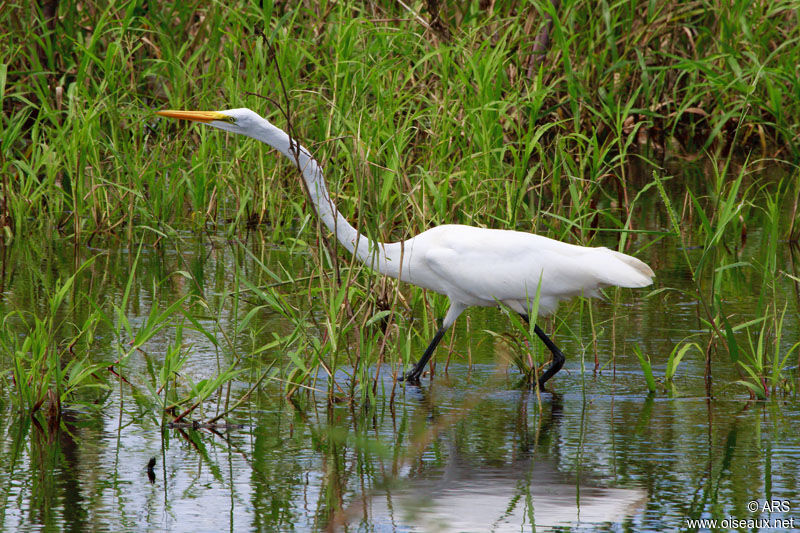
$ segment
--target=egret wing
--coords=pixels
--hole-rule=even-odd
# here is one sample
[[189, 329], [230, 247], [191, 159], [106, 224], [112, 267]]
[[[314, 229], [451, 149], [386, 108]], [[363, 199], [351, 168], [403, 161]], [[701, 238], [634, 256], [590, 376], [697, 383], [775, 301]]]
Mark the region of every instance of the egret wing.
[[551, 312], [560, 299], [570, 298], [585, 291], [588, 297], [596, 293], [599, 282], [592, 269], [586, 266], [586, 252], [594, 249], [571, 245], [536, 235], [513, 231], [493, 230], [452, 225], [450, 230], [439, 234], [435, 244], [427, 247], [424, 258], [427, 268], [437, 276], [441, 292], [456, 300], [469, 305], [494, 305], [498, 302], [530, 302], [536, 297], [537, 289], [541, 281], [540, 304], [545, 312]]

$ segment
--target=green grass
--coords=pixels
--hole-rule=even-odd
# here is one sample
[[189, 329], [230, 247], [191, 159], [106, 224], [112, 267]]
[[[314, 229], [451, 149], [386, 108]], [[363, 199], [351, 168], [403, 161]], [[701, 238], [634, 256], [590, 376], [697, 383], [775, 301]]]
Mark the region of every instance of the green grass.
[[[368, 235], [387, 242], [407, 238], [440, 223], [460, 223], [533, 231], [578, 244], [618, 246], [652, 264], [689, 269], [701, 308], [709, 376], [714, 349], [777, 353], [764, 365], [736, 358], [749, 383], [768, 376], [774, 390], [785, 377], [783, 361], [796, 349], [770, 339], [787, 324], [796, 329], [796, 302], [784, 310], [759, 303], [760, 320], [769, 327], [756, 335], [751, 319], [727, 318], [724, 300], [747, 280], [773, 292], [792, 275], [777, 262], [786, 239], [796, 239], [800, 105], [798, 98], [799, 32], [791, 2], [721, 4], [704, 0], [680, 3], [561, 3], [541, 67], [530, 69], [532, 39], [542, 21], [543, 3], [497, 2], [489, 12], [475, 3], [449, 7], [440, 12], [452, 39], [437, 38], [399, 4], [369, 5], [349, 2], [165, 4], [134, 1], [61, 6], [54, 28], [33, 7], [13, 2], [0, 9], [0, 102], [2, 109], [0, 226], [4, 245], [18, 245], [28, 234], [48, 235], [82, 246], [106, 242], [181, 250], [181, 231], [220, 232], [235, 241], [255, 229], [287, 255], [305, 258], [300, 273], [261, 260], [258, 272], [241, 272], [226, 298], [275, 313], [292, 327], [265, 340], [245, 316], [230, 337], [253, 336], [250, 355], [237, 352], [231, 339], [216, 340], [228, 358], [217, 370], [230, 384], [246, 356], [283, 352], [286, 393], [318, 388], [324, 378], [329, 398], [373, 398], [377, 391], [376, 364], [397, 368], [417, 353], [445, 308], [444, 300], [374, 276], [341, 251], [313, 217], [291, 164], [253, 141], [158, 119], [153, 111], [164, 108], [220, 109], [247, 106], [285, 127], [287, 122], [266, 96], [288, 108], [296, 135], [317, 154], [342, 214]], [[153, 392], [175, 383], [189, 406], [224, 385], [211, 380], [201, 385], [174, 381], [186, 350], [173, 344], [164, 372], [151, 374]], [[166, 303], [145, 327], [167, 327], [174, 337], [179, 312], [198, 329], [198, 305], [218, 318], [224, 306], [189, 297]], [[739, 257], [749, 228], [763, 225], [769, 237], [754, 257]], [[680, 246], [683, 257], [669, 265], [652, 253], [660, 239]], [[111, 307], [117, 329], [125, 326], [126, 304]], [[676, 170], [686, 159], [697, 159], [695, 174]], [[180, 268], [190, 282], [200, 285], [193, 272]], [[423, 2], [411, 5], [425, 19]], [[210, 340], [225, 333], [206, 330]]]
[[[358, 223], [387, 238], [402, 238], [431, 224], [453, 221], [511, 225], [537, 218], [541, 211], [524, 192], [534, 189], [555, 214], [585, 225], [586, 203], [619, 200], [628, 209], [632, 189], [627, 162], [630, 157], [652, 158], [667, 145], [685, 150], [752, 150], [763, 156], [794, 156], [798, 109], [793, 97], [797, 28], [784, 23], [789, 4], [770, 5], [769, 12], [741, 1], [724, 13], [701, 1], [668, 7], [603, 4], [593, 11], [583, 4], [565, 2], [546, 60], [547, 69], [530, 79], [525, 74], [527, 35], [517, 22], [529, 7], [509, 3], [491, 13], [445, 14], [454, 30], [452, 42], [433, 42], [401, 7], [383, 7], [381, 17], [352, 3], [256, 9], [249, 5], [146, 8], [137, 1], [72, 10], [62, 6], [57, 31], [50, 32], [30, 11], [5, 9], [5, 29], [17, 44], [2, 51], [3, 164], [14, 179], [8, 194], [16, 234], [43, 218], [80, 238], [84, 232], [118, 232], [126, 226], [227, 221], [286, 222], [275, 188], [299, 198], [295, 174], [275, 173], [276, 164], [248, 143], [231, 139], [220, 153], [218, 134], [193, 132], [213, 142], [172, 144], [170, 132], [186, 137], [185, 126], [157, 121], [149, 111], [164, 107], [220, 108], [247, 105], [281, 122], [273, 106], [248, 91], [279, 99], [278, 67], [290, 92], [293, 124], [301, 138], [313, 145], [326, 165], [347, 210], [369, 206], [369, 214]], [[275, 45], [276, 64], [257, 32], [261, 28]], [[750, 49], [740, 53], [739, 40], [750, 35]], [[499, 212], [487, 209], [487, 201], [504, 208]], [[614, 214], [599, 210], [602, 222]], [[410, 193], [413, 203], [396, 201]]]

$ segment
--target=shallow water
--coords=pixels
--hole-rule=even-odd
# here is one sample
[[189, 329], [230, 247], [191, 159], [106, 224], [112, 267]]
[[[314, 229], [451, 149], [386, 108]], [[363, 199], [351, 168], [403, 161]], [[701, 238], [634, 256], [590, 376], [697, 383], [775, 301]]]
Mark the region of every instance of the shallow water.
[[[557, 387], [563, 394], [536, 396], [517, 390], [485, 364], [468, 374], [462, 369], [401, 394], [394, 406], [362, 411], [316, 404], [299, 409], [278, 399], [277, 391], [265, 390], [240, 417], [244, 426], [221, 431], [164, 429], [126, 409], [121, 413], [68, 412], [64, 427], [52, 434], [25, 421], [3, 422], [3, 529], [32, 531], [43, 526], [67, 529], [218, 531], [223, 530], [305, 530], [321, 527], [341, 508], [345, 512], [336, 516], [353, 530], [402, 531], [503, 531], [571, 527], [591, 529], [662, 531], [689, 527], [686, 518], [796, 518], [795, 502], [799, 501], [800, 411], [795, 403], [773, 404], [697, 397], [651, 398], [639, 393], [610, 393], [603, 377], [582, 382], [577, 372], [561, 376]], [[429, 428], [436, 427], [419, 452], [408, 454], [409, 443]], [[780, 501], [774, 512], [748, 511], [754, 500], [760, 508], [772, 500]], [[149, 482], [145, 466], [151, 456], [156, 458], [155, 479]]]
[[[265, 382], [247, 404], [225, 419], [230, 426], [214, 429], [170, 428], [151, 405], [114, 380], [101, 409], [69, 407], [59, 428], [50, 428], [12, 412], [7, 396], [15, 391], [6, 375], [2, 404], [0, 456], [0, 527], [4, 530], [66, 529], [212, 531], [323, 529], [329, 525], [352, 531], [668, 530], [708, 529], [687, 519], [718, 519], [718, 529], [739, 529], [728, 519], [768, 521], [744, 525], [744, 529], [780, 529], [778, 520], [800, 520], [800, 405], [794, 396], [753, 403], [724, 355], [714, 355], [712, 397], [708, 397], [703, 375], [706, 361], [694, 352], [682, 361], [671, 394], [663, 386], [654, 397], [647, 394], [643, 374], [630, 346], [635, 342], [652, 358], [656, 376], [662, 376], [667, 355], [682, 338], [701, 329], [697, 302], [684, 293], [641, 290], [593, 303], [591, 320], [585, 305], [562, 306], [556, 320], [545, 323], [569, 359], [542, 397], [518, 387], [518, 372], [500, 362], [508, 348], [489, 332], [509, 332], [509, 320], [495, 309], [472, 309], [456, 325], [450, 364], [444, 372], [449, 336], [438, 351], [436, 376], [416, 386], [400, 386], [393, 398], [391, 377], [385, 368], [374, 405], [327, 404], [325, 394], [301, 394], [289, 403], [281, 383]], [[179, 295], [197, 291], [222, 310], [222, 327], [242, 318], [257, 302], [245, 302], [234, 312], [225, 296], [233, 285], [238, 267], [246, 277], [258, 272], [239, 249], [223, 238], [187, 237], [182, 253], [145, 250], [127, 314], [134, 326], [144, 323], [153, 303], [165, 307]], [[53, 277], [70, 275], [76, 263], [68, 247], [56, 247], [35, 257], [19, 249], [9, 252], [1, 309], [41, 309]], [[99, 301], [119, 302], [136, 249], [109, 247], [81, 252], [102, 253], [83, 289]], [[198, 333], [183, 332], [192, 354], [182, 373], [194, 382], [213, 376], [226, 356]], [[689, 287], [676, 250], [659, 243], [645, 257], [658, 273], [657, 287]], [[725, 303], [741, 322], [755, 312], [759, 280], [746, 276], [722, 285]], [[145, 389], [149, 365], [162, 360], [173, 334], [166, 331], [153, 338], [146, 351], [125, 362], [124, 370], [134, 386]], [[305, 259], [254, 238], [249, 243], [255, 255], [301, 275]], [[101, 326], [95, 346], [100, 360], [113, 360], [121, 341]], [[265, 311], [258, 316], [259, 337], [291, 329], [281, 318]], [[799, 337], [797, 317], [786, 321], [785, 339], [790, 345]], [[46, 256], [49, 275], [34, 274], [25, 266]], [[232, 397], [243, 395], [255, 378], [235, 380]], [[798, 306], [789, 283], [779, 291], [791, 310]], [[601, 371], [594, 372], [593, 319]], [[278, 353], [246, 363], [257, 371]], [[252, 343], [244, 334], [234, 342], [244, 354]], [[191, 271], [196, 286], [170, 272]], [[780, 257], [787, 271], [792, 267], [788, 247]], [[758, 229], [751, 229], [750, 247], [758, 247]], [[152, 481], [146, 467], [155, 458]], [[217, 409], [214, 397], [206, 408]], [[153, 279], [163, 288], [154, 292]]]

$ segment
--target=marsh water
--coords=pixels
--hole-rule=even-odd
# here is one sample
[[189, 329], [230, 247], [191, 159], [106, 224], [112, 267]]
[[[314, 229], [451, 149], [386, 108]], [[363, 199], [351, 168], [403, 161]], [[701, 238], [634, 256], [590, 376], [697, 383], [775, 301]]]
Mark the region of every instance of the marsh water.
[[[329, 402], [324, 375], [311, 390], [287, 399], [284, 380], [264, 380], [246, 402], [213, 427], [173, 426], [146, 397], [148, 378], [167, 350], [175, 331], [166, 329], [114, 371], [123, 371], [130, 385], [107, 375], [110, 387], [97, 402], [102, 406], [67, 405], [61, 421], [53, 426], [12, 411], [8, 397], [15, 392], [8, 374], [4, 375], [0, 423], [0, 530], [25, 531], [46, 529], [136, 531], [303, 531], [329, 528], [362, 531], [688, 530], [715, 528], [689, 522], [694, 519], [717, 519], [716, 529], [779, 530], [800, 517], [800, 404], [793, 393], [754, 402], [724, 353], [713, 352], [711, 396], [704, 377], [705, 355], [689, 351], [679, 366], [674, 383], [648, 394], [642, 369], [631, 347], [636, 344], [651, 358], [656, 377], [662, 376], [668, 355], [681, 340], [703, 330], [697, 301], [675, 290], [650, 295], [650, 290], [622, 291], [615, 297], [592, 303], [590, 320], [586, 302], [563, 306], [555, 319], [545, 322], [548, 330], [560, 325], [555, 339], [567, 356], [567, 364], [540, 396], [519, 384], [519, 371], [502, 361], [509, 347], [501, 338], [512, 329], [507, 316], [495, 309], [472, 309], [462, 317], [437, 353], [437, 373], [416, 386], [393, 383], [390, 366], [383, 366], [375, 401]], [[198, 291], [220, 308], [220, 329], [245, 316], [258, 303], [254, 297], [232, 309], [229, 297], [238, 275], [248, 275], [256, 258], [302, 273], [306, 259], [271, 242], [260, 233], [251, 233], [240, 243], [220, 234], [182, 235], [180, 248], [144, 246], [126, 314], [134, 326], [145, 321], [154, 305], [164, 307], [189, 291]], [[38, 249], [22, 242], [5, 251], [2, 310], [42, 308], [53, 279], [68, 277], [88, 256], [99, 256], [79, 285], [101, 302], [121, 301], [137, 250], [118, 243], [77, 248], [55, 237]], [[187, 327], [183, 333], [189, 355], [181, 376], [192, 383], [212, 377], [230, 356]], [[658, 274], [656, 287], [689, 288], [691, 280], [673, 243], [662, 239], [642, 254]], [[756, 311], [759, 282], [745, 273], [724, 292], [725, 303], [742, 323]], [[243, 374], [223, 393], [240, 398], [269, 363], [290, 367], [281, 353], [265, 352], [251, 357]], [[245, 354], [254, 335], [266, 338], [290, 326], [264, 308], [253, 319], [253, 333], [233, 340]], [[94, 358], [115, 361], [119, 342], [108, 323], [97, 328]], [[797, 313], [798, 297], [796, 286], [786, 279], [780, 286], [778, 307]], [[787, 243], [780, 243], [779, 267], [791, 272], [796, 258]], [[750, 226], [744, 256], [761, 246], [760, 228]], [[795, 317], [785, 322], [786, 349], [799, 337], [798, 322]], [[214, 396], [202, 408], [214, 412], [222, 400]], [[194, 285], [172, 272], [191, 271]], [[336, 380], [349, 380], [344, 366]], [[316, 305], [300, 298], [295, 305]], [[426, 339], [415, 340], [421, 352]]]

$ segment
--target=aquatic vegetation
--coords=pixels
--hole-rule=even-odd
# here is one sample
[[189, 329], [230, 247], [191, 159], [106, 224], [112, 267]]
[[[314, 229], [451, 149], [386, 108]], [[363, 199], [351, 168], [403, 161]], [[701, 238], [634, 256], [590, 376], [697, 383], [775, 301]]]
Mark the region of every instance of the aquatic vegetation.
[[[769, 373], [773, 391], [787, 369], [785, 365], [794, 346], [783, 355], [780, 338], [775, 340], [776, 352], [767, 371], [763, 342], [772, 335], [765, 329], [769, 323], [779, 337], [783, 326], [786, 307], [781, 314], [774, 306], [780, 299], [776, 289], [782, 274], [777, 270], [778, 242], [783, 208], [790, 198], [782, 180], [774, 187], [766, 184], [758, 191], [753, 185], [741, 190], [746, 166], [742, 166], [734, 180], [725, 178], [730, 168], [730, 159], [716, 175], [711, 193], [713, 206], [705, 207], [699, 198], [689, 190], [687, 195], [700, 223], [691, 236], [685, 231], [658, 174], [654, 178], [670, 218], [674, 235], [680, 239], [683, 257], [694, 283], [694, 295], [698, 298], [709, 337], [704, 350], [706, 361], [706, 378], [709, 388], [712, 374], [711, 360], [712, 347], [718, 342], [722, 343], [732, 362], [752, 380], [739, 380], [760, 398], [768, 396], [766, 378]], [[741, 271], [755, 272], [760, 280], [758, 303], [756, 317], [733, 325], [721, 298], [727, 286], [732, 286], [732, 290], [738, 290], [741, 284]], [[762, 233], [765, 237], [755, 256], [742, 258], [741, 253], [747, 239], [747, 221], [757, 209], [764, 212]], [[750, 349], [744, 353], [735, 333], [742, 330], [746, 332]], [[690, 255], [693, 240], [701, 243], [698, 247], [702, 253], [694, 260]], [[761, 324], [761, 330], [754, 341], [751, 335], [750, 327]]]
[[664, 380], [667, 385], [671, 387], [671, 392], [675, 394], [674, 379], [682, 359], [686, 356], [689, 351], [693, 349], [702, 355], [703, 351], [699, 344], [695, 342], [689, 342], [685, 341], [676, 345], [670, 353], [667, 358], [664, 376]]
[[642, 369], [649, 393], [656, 393], [656, 383], [652, 368], [652, 364], [649, 355], [645, 355], [637, 343], [632, 347]]
[[0, 343], [4, 372], [10, 370], [11, 387], [14, 392], [10, 397], [16, 410], [31, 416], [43, 409], [51, 419], [60, 420], [63, 404], [68, 403], [91, 405], [95, 399], [91, 393], [108, 389], [104, 379], [104, 364], [91, 361], [86, 355], [76, 354], [75, 347], [82, 353], [92, 344], [94, 333], [100, 320], [99, 312], [91, 312], [81, 324], [70, 324], [62, 313], [62, 306], [74, 307], [82, 304], [75, 297], [84, 297], [74, 289], [74, 281], [94, 260], [84, 262], [67, 280], [56, 280], [43, 313], [12, 311], [5, 315], [0, 326]]

